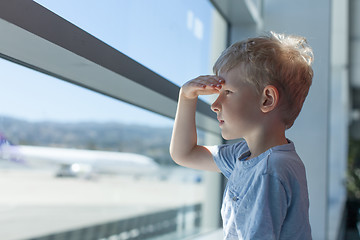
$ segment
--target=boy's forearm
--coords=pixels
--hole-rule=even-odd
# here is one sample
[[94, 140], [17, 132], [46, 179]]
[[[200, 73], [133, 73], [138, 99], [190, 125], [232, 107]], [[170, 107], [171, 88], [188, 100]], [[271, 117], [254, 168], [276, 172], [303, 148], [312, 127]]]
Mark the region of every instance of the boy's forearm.
[[183, 96], [182, 97], [181, 90], [180, 91], [178, 103], [174, 126], [170, 146], [170, 153], [174, 161], [180, 164], [191, 152], [197, 144], [196, 122], [195, 119], [196, 110], [197, 98], [190, 99]]

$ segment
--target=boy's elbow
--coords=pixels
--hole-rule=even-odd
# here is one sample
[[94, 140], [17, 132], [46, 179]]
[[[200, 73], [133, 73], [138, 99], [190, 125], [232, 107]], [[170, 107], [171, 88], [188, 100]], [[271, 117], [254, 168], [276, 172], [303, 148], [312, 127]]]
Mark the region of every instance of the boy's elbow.
[[180, 159], [179, 154], [175, 153], [177, 152], [173, 150], [174, 149], [170, 147], [170, 155], [172, 159], [176, 164], [181, 165], [180, 162], [181, 162]]
[[183, 166], [185, 161], [186, 161], [186, 157], [181, 152], [177, 151], [173, 148], [170, 145], [170, 151], [169, 149], [170, 155], [171, 157], [174, 162], [179, 165]]
[[172, 156], [172, 159], [174, 162], [175, 163], [178, 165], [183, 166], [183, 162], [178, 158]]

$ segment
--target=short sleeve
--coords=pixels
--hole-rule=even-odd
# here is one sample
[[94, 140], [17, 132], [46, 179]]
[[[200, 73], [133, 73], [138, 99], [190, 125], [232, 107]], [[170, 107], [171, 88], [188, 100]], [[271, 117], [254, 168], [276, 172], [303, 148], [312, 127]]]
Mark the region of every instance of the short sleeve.
[[247, 145], [245, 141], [243, 141], [233, 144], [227, 144], [215, 146], [207, 146], [208, 149], [211, 153], [216, 164], [224, 176], [225, 176], [228, 180], [235, 167], [236, 161], [240, 155], [247, 151], [248, 151]]

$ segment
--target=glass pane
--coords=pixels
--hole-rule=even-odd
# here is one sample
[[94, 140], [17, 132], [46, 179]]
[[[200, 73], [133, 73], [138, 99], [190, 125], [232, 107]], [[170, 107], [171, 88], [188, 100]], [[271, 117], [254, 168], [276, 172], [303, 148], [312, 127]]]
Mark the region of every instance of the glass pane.
[[[170, 158], [168, 150], [173, 120], [168, 119], [124, 103], [6, 61], [1, 59], [0, 66], [2, 77], [1, 83], [2, 91], [0, 106], [0, 188], [2, 192], [0, 200], [0, 239], [27, 239], [47, 236], [56, 238], [63, 234], [67, 240], [78, 234], [96, 236], [100, 239], [130, 239], [141, 236], [141, 239], [148, 239], [152, 236], [168, 234], [174, 239], [200, 231], [202, 212], [202, 204], [205, 200], [206, 191], [203, 173], [175, 166]], [[201, 133], [199, 141], [204, 141], [206, 133]]]
[[147, 124], [153, 126], [172, 126], [172, 120], [132, 106], [114, 99], [63, 81], [60, 81], [48, 76], [17, 65], [0, 58], [1, 78], [1, 87], [2, 91], [1, 96], [4, 100], [0, 102], [0, 114], [12, 116], [32, 121], [42, 121], [53, 120], [63, 122], [63, 123], [76, 121], [76, 122], [89, 120], [99, 122], [119, 121], [130, 124]]
[[200, 75], [212, 74], [212, 66], [214, 62], [213, 54], [217, 57], [225, 47], [226, 41], [226, 23], [208, 0], [170, 0], [137, 0], [133, 1], [119, 0], [98, 1], [94, 0], [80, 0], [76, 1], [68, 0], [57, 1], [41, 0], [35, 1], [113, 47], [178, 85], [182, 85], [183, 83]]

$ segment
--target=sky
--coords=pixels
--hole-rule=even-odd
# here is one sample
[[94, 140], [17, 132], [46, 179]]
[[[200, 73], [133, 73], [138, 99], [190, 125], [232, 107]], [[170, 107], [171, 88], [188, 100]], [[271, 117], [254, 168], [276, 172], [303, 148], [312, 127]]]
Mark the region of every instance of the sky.
[[[105, 1], [91, 0], [65, 0], [59, 1], [37, 0], [37, 2], [113, 47], [161, 75], [179, 86], [196, 76], [210, 73], [209, 60], [211, 28], [212, 7], [208, 0], [154, 0], [150, 1], [146, 0], [109, 0]], [[10, 116], [33, 121], [51, 120], [63, 122], [90, 121], [104, 122], [112, 121], [160, 126], [172, 126], [173, 120], [130, 105], [100, 94], [91, 91], [7, 61], [0, 58], [0, 84], [1, 88], [0, 115]]]

